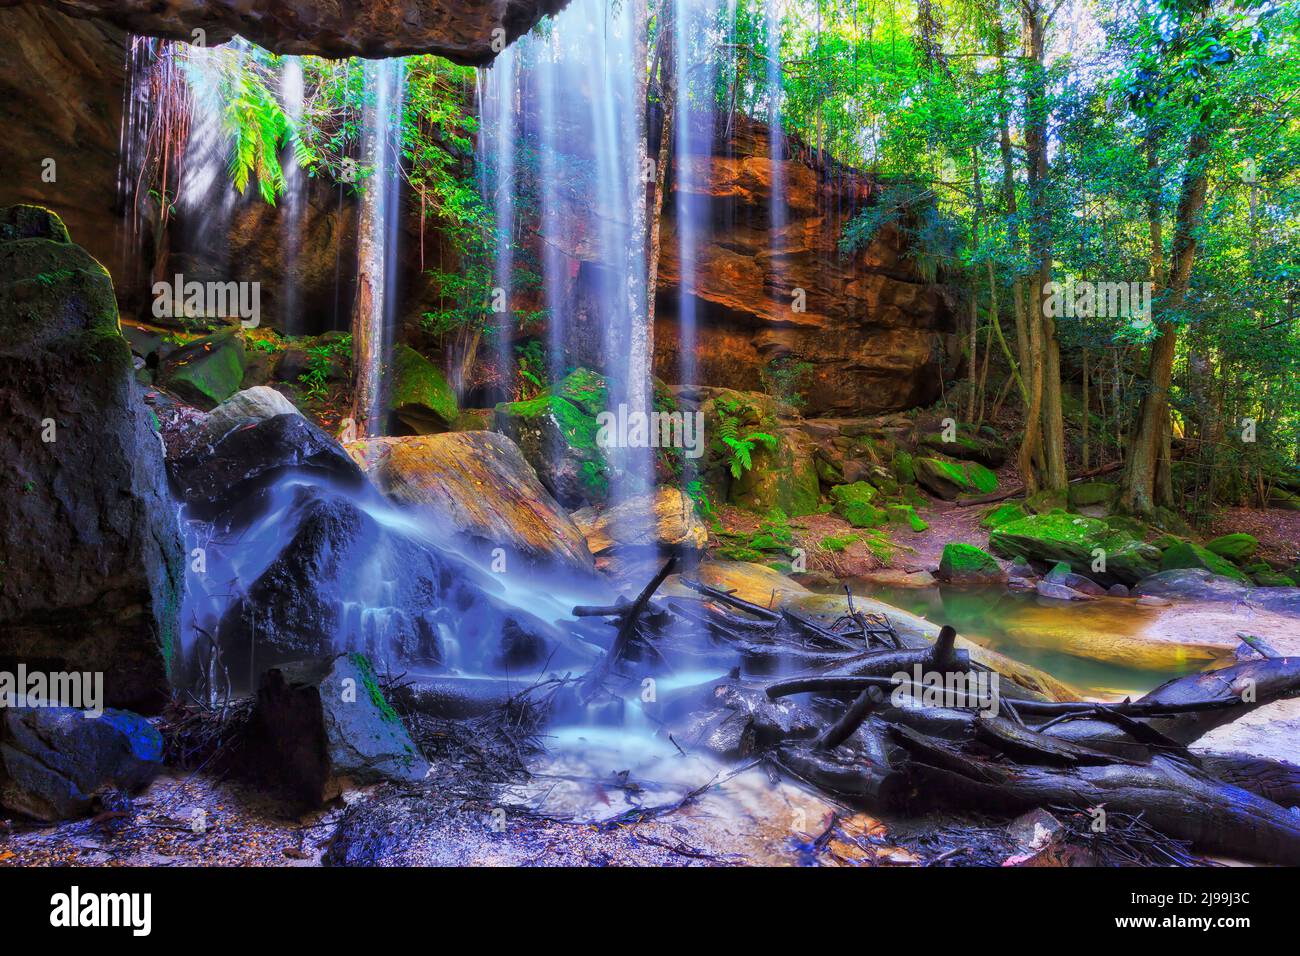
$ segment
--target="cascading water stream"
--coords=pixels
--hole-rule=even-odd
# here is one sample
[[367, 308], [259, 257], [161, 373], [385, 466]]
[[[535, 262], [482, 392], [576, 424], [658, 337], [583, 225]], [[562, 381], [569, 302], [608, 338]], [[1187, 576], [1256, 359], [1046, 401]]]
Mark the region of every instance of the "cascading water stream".
[[[281, 330], [288, 334], [299, 334], [303, 331], [300, 319], [301, 286], [298, 273], [302, 231], [305, 223], [306, 179], [292, 149], [283, 164], [285, 184], [282, 205], [281, 227], [284, 239], [284, 252], [281, 318]], [[304, 103], [304, 77], [301, 59], [296, 56], [285, 56], [282, 61], [281, 94], [286, 115], [292, 123], [295, 133], [302, 123]]]
[[362, 193], [358, 232], [358, 276], [356, 297], [353, 308], [353, 347], [355, 378], [353, 416], [358, 435], [378, 436], [386, 432], [384, 373], [391, 351], [398, 299], [396, 288], [400, 202], [400, 144], [397, 139], [402, 109], [404, 66], [399, 58], [379, 61], [366, 61], [364, 77], [366, 98], [363, 110], [362, 159], [369, 172]]
[[494, 262], [489, 302], [493, 316], [495, 340], [495, 363], [498, 380], [508, 399], [514, 370], [514, 318], [512, 313], [516, 180], [515, 169], [517, 128], [516, 49], [510, 47], [503, 51], [491, 67], [480, 70], [480, 169], [483, 176], [482, 186], [487, 204], [493, 209], [495, 227]]
[[781, 256], [785, 245], [784, 233], [788, 218], [784, 168], [785, 150], [782, 128], [782, 90], [781, 49], [782, 43], [782, 0], [766, 0], [766, 84], [768, 100], [769, 152], [771, 164], [770, 227], [773, 274], [770, 281], [779, 288], [781, 276]]

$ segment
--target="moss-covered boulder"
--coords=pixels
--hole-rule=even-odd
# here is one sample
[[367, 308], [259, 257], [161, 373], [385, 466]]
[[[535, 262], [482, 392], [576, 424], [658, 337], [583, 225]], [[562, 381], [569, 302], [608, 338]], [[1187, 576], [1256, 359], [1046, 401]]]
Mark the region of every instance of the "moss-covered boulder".
[[424, 356], [408, 345], [399, 344], [394, 351], [392, 359], [392, 382], [388, 402], [389, 412], [417, 434], [430, 434], [452, 430], [457, 423], [459, 408], [455, 393], [441, 370]]
[[946, 583], [964, 585], [980, 585], [1003, 584], [1007, 581], [1006, 575], [993, 557], [977, 546], [960, 542], [950, 542], [944, 547], [937, 575], [938, 579]]
[[777, 430], [778, 446], [774, 449], [761, 448], [755, 451], [751, 468], [732, 480], [728, 497], [731, 503], [763, 514], [777, 507], [792, 517], [814, 513], [820, 502], [820, 482], [811, 441], [797, 428], [782, 428]]
[[158, 377], [159, 384], [192, 404], [204, 409], [212, 409], [241, 390], [244, 380], [246, 359], [242, 337], [236, 330], [225, 330], [195, 340], [171, 353], [160, 365]]
[[998, 488], [997, 476], [985, 466], [974, 462], [960, 462], [945, 458], [931, 457], [918, 457], [914, 461], [917, 482], [938, 497], [947, 500], [955, 500], [964, 495], [979, 495], [994, 492]]
[[888, 514], [875, 504], [878, 494], [877, 490], [871, 485], [865, 482], [856, 482], [852, 484], [837, 486], [831, 489], [830, 496], [833, 502], [835, 512], [855, 527], [869, 528], [884, 525], [888, 520]]
[[1252, 583], [1246, 575], [1225, 558], [1189, 541], [1182, 541], [1163, 551], [1160, 562], [1160, 570], [1203, 569], [1217, 575], [1225, 576], [1246, 584]]
[[1256, 572], [1253, 576], [1256, 585], [1263, 587], [1294, 587], [1298, 585], [1296, 579], [1289, 575], [1271, 570]]
[[1101, 481], [1086, 481], [1070, 485], [1067, 496], [1069, 507], [1073, 510], [1094, 516], [1100, 516], [1109, 512], [1118, 498], [1119, 488], [1113, 483]]
[[915, 508], [908, 504], [887, 504], [885, 507], [890, 523], [908, 526], [914, 533], [921, 533], [928, 530], [928, 524], [917, 515]]
[[980, 522], [980, 527], [986, 530], [991, 530], [1009, 522], [1024, 518], [1028, 514], [1022, 504], [1018, 502], [1004, 502], [993, 507], [986, 511]]
[[597, 442], [598, 426], [595, 417], [559, 395], [544, 393], [532, 399], [500, 404], [495, 409], [494, 428], [514, 441], [536, 472], [543, 485], [560, 503], [569, 508], [604, 502], [607, 498], [612, 470]]
[[1024, 508], [1031, 514], [1046, 514], [1055, 511], [1065, 511], [1068, 507], [1068, 495], [1066, 491], [1045, 489], [1025, 497]]
[[990, 551], [1005, 558], [1023, 557], [1029, 560], [1054, 564], [1065, 563], [1073, 570], [1107, 584], [1116, 582], [1131, 585], [1159, 569], [1160, 551], [1126, 531], [1112, 527], [1102, 520], [1058, 512], [1030, 516], [998, 526], [990, 534]]
[[102, 673], [105, 705], [155, 713], [169, 698], [168, 671], [174, 658], [183, 584], [183, 551], [154, 417], [141, 398], [133, 374], [131, 348], [120, 332], [114, 287], [106, 270], [87, 251], [69, 241], [64, 224], [50, 211], [20, 206], [0, 210], [0, 456], [7, 465], [0, 477], [0, 535], [8, 544], [0, 580], [0, 670], [20, 660], [59, 670]]
[[946, 457], [975, 462], [990, 468], [1002, 467], [1009, 455], [1007, 447], [995, 431], [987, 426], [976, 429], [970, 425], [960, 424], [952, 435], [942, 431], [928, 433], [922, 436], [920, 443], [923, 447], [937, 452]]
[[[814, 513], [820, 502], [821, 477], [818, 471], [818, 447], [803, 429], [782, 426], [777, 418], [774, 399], [764, 394], [713, 388], [701, 407], [708, 444], [702, 472], [710, 496], [716, 501], [724, 501], [763, 515], [777, 507], [792, 517]], [[835, 473], [823, 471], [830, 478]], [[823, 470], [827, 460], [823, 454]]]
[[900, 450], [895, 453], [892, 463], [893, 474], [898, 482], [903, 485], [911, 485], [916, 483], [916, 474], [913, 456], [908, 452]]
[[1219, 556], [1239, 564], [1249, 559], [1255, 555], [1259, 547], [1259, 541], [1252, 535], [1245, 533], [1233, 533], [1218, 537], [1205, 543], [1205, 549]]

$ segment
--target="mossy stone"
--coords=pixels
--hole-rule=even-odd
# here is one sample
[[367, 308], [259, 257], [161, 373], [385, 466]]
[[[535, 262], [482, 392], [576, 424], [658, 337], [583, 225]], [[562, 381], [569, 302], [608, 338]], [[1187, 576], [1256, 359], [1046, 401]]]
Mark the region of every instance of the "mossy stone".
[[850, 484], [835, 486], [830, 492], [835, 512], [855, 527], [869, 528], [883, 525], [888, 519], [887, 513], [873, 503], [878, 496], [878, 491], [872, 485], [861, 481]]
[[990, 532], [990, 550], [1005, 558], [1024, 557], [1031, 560], [1055, 563], [1064, 561], [1075, 572], [1130, 585], [1158, 570], [1159, 551], [1125, 530], [1112, 527], [1102, 520], [1060, 512], [1052, 512], [1045, 514], [1037, 514], [1003, 524]]
[[980, 523], [980, 527], [987, 530], [991, 530], [1009, 522], [1028, 516], [1022, 504], [1018, 502], [1006, 502], [989, 509], [985, 514]]
[[1214, 574], [1225, 576], [1246, 584], [1251, 583], [1247, 576], [1226, 559], [1190, 541], [1182, 541], [1163, 552], [1161, 559], [1161, 570], [1169, 570], [1198, 568], [1207, 570]]
[[1205, 547], [1208, 551], [1239, 564], [1250, 558], [1258, 551], [1259, 545], [1258, 539], [1247, 533], [1230, 533], [1216, 538], [1206, 543]]
[[1005, 575], [995, 559], [982, 549], [974, 545], [960, 542], [949, 542], [945, 546], [942, 554], [937, 576], [942, 581], [957, 584], [970, 584], [997, 583], [1005, 580]]
[[405, 424], [419, 434], [435, 433], [450, 430], [455, 426], [460, 411], [456, 395], [441, 370], [424, 356], [408, 345], [400, 344], [395, 348], [392, 360], [392, 384], [388, 409]]

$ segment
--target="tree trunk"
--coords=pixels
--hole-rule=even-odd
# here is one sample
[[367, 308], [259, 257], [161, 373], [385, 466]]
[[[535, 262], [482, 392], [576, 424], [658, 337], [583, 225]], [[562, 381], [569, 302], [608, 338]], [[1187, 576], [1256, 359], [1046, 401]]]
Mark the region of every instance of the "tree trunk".
[[[1159, 333], [1152, 347], [1148, 376], [1149, 390], [1142, 400], [1136, 428], [1132, 436], [1122, 485], [1121, 504], [1124, 509], [1137, 514], [1150, 514], [1154, 509], [1156, 463], [1168, 414], [1168, 395], [1176, 346], [1177, 330], [1171, 321], [1164, 319], [1158, 323]], [[1170, 254], [1170, 268], [1159, 311], [1167, 315], [1176, 313], [1184, 303], [1196, 254], [1196, 226], [1205, 203], [1210, 145], [1207, 116], [1202, 114], [1201, 120], [1188, 143], [1186, 165], [1176, 213], [1175, 228]]]

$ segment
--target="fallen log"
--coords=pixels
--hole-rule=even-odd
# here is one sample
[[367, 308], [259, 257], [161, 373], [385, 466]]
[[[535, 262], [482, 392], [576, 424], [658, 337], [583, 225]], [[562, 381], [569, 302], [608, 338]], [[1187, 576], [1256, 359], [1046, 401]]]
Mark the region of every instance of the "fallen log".
[[1289, 865], [1300, 865], [1300, 816], [1252, 793], [1212, 779], [1171, 758], [1156, 755], [1148, 765], [1120, 764], [1052, 769], [995, 763], [964, 752], [960, 747], [932, 740], [905, 727], [893, 726], [890, 738], [910, 754], [905, 770], [922, 800], [929, 805], [960, 809], [981, 809], [1005, 814], [1051, 805], [1140, 815], [1149, 824], [1174, 837], [1188, 840], [1202, 851]]

